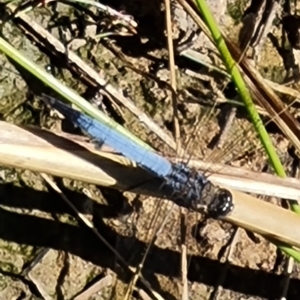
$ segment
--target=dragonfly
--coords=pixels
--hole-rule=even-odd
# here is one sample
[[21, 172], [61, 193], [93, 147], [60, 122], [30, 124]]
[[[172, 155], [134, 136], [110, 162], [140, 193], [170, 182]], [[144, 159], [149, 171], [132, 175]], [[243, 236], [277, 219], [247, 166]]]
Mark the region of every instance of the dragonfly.
[[[233, 198], [230, 191], [214, 184], [203, 174], [183, 163], [174, 163], [153, 150], [146, 148], [132, 141], [107, 124], [102, 123], [96, 120], [82, 112], [77, 110], [55, 98], [43, 94], [41, 98], [47, 105], [61, 113], [65, 118], [73, 123], [100, 145], [104, 144], [109, 146], [121, 154], [134, 161], [154, 177], [158, 177], [163, 183], [159, 188], [166, 199], [180, 207], [186, 208], [189, 212], [202, 213], [211, 218], [218, 219], [229, 215], [234, 209]], [[163, 224], [157, 225], [157, 220], [150, 226], [157, 226], [157, 230], [161, 230]], [[157, 206], [159, 209], [163, 207]]]
[[156, 152], [146, 149], [125, 137], [113, 128], [96, 120], [81, 112], [74, 109], [55, 98], [44, 95], [42, 99], [89, 135], [93, 139], [99, 143], [107, 145], [135, 162], [153, 175], [165, 179], [161, 188], [168, 199], [180, 206], [196, 212], [205, 212], [210, 216], [216, 218], [223, 217], [229, 214], [233, 209], [233, 203], [232, 196], [229, 190], [217, 186], [208, 180], [204, 175], [181, 163], [173, 163]]

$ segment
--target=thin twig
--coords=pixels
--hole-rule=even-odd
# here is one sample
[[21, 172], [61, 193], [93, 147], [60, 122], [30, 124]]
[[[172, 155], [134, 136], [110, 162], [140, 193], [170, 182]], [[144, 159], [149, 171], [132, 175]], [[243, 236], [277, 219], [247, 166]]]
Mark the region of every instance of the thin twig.
[[281, 296], [280, 300], [286, 300], [287, 298], [287, 294], [290, 282], [291, 276], [293, 270], [294, 264], [294, 259], [291, 257], [287, 257], [284, 269], [283, 287], [282, 289]]
[[[173, 107], [173, 118], [174, 134], [176, 145], [176, 151], [178, 154], [181, 147], [180, 140], [180, 131], [178, 115], [177, 102], [177, 95], [176, 93], [177, 89], [177, 85], [175, 67], [175, 60], [173, 42], [172, 22], [171, 15], [171, 5], [170, 0], [165, 0], [165, 4], [166, 14], [165, 12], [166, 19], [167, 37], [169, 65], [170, 71], [170, 77], [172, 90], [171, 94]], [[181, 221], [181, 269], [182, 291], [182, 300], [187, 300], [188, 296], [187, 263], [187, 248], [185, 244], [186, 238], [186, 224], [187, 222], [185, 209], [181, 208], [180, 211], [182, 223]]]
[[172, 91], [172, 95], [171, 95], [173, 107], [173, 115], [174, 135], [175, 139], [178, 149], [178, 143], [180, 143], [180, 131], [178, 118], [177, 101], [177, 97], [176, 93], [177, 87], [176, 77], [175, 66], [175, 60], [173, 42], [172, 22], [171, 17], [171, 7], [170, 0], [165, 0], [165, 5], [166, 13], [165, 11], [166, 21], [167, 34], [168, 56], [169, 62], [170, 76], [171, 86], [173, 90]]

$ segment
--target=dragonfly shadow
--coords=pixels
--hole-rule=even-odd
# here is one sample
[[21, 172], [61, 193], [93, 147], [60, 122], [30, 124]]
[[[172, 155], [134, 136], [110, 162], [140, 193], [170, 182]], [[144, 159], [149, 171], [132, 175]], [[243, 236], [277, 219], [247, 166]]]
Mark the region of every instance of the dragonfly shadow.
[[[5, 226], [0, 226], [0, 238], [11, 242], [66, 251], [83, 259], [103, 268], [109, 268], [116, 271], [121, 280], [126, 281], [131, 277], [115, 268], [115, 256], [103, 243], [96, 239], [92, 232], [85, 228], [71, 225], [36, 216], [22, 214], [0, 208], [0, 218]], [[276, 298], [280, 292], [281, 276], [260, 270], [253, 270], [231, 265], [228, 269], [223, 288], [241, 293], [268, 298]], [[179, 252], [159, 248], [154, 245], [151, 250], [145, 264], [143, 274], [146, 280], [166, 299], [176, 300], [173, 296], [163, 291], [154, 274], [166, 276], [172, 281], [176, 277], [179, 281], [181, 256]], [[50, 212], [68, 213], [68, 208], [59, 205], [59, 201], [45, 192], [40, 192], [28, 189], [24, 193], [24, 188], [0, 185], [1, 205], [16, 207], [25, 207]], [[189, 270], [188, 279], [195, 283], [201, 283], [212, 287], [216, 285], [220, 274], [224, 271], [224, 265], [217, 261], [197, 256], [192, 256]], [[112, 245], [118, 240], [120, 250], [134, 240], [135, 249], [141, 254], [147, 245], [133, 237], [126, 237], [117, 233], [103, 222], [99, 222], [100, 226], [99, 230], [106, 240]], [[299, 299], [300, 293], [300, 280], [292, 279], [290, 283], [290, 294], [287, 299]], [[137, 266], [141, 258], [136, 256], [131, 262], [131, 266]], [[24, 201], [24, 194], [28, 200]]]
[[[4, 205], [14, 209], [39, 210], [51, 214], [63, 214], [71, 211], [64, 201], [59, 197], [53, 196], [54, 194], [37, 191], [25, 186], [17, 189], [15, 185], [10, 183], [0, 185], [0, 201], [1, 205]], [[91, 213], [96, 213], [101, 212], [100, 216], [107, 218], [114, 218], [119, 217], [124, 207], [123, 202], [125, 201], [119, 193], [117, 198], [115, 193], [113, 200], [108, 203], [99, 203], [90, 199], [86, 196], [77, 192], [66, 189], [62, 184], [58, 182], [59, 187], [69, 199], [72, 199], [72, 204], [75, 206], [79, 213], [87, 213], [87, 207], [92, 207]], [[26, 200], [24, 200], [24, 195], [26, 195]], [[109, 193], [105, 190], [105, 194]], [[114, 190], [112, 192], [119, 192]]]

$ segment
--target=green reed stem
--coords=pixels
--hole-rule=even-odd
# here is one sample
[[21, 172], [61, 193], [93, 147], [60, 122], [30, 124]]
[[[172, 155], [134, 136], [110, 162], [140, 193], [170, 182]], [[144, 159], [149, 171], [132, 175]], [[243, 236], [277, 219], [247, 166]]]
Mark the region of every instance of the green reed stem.
[[146, 148], [151, 149], [150, 146], [145, 143], [135, 136], [130, 132], [110, 118], [100, 111], [92, 106], [92, 105], [74, 91], [63, 84], [53, 76], [23, 55], [17, 50], [2, 38], [0, 38], [0, 51], [5, 54], [39, 80], [52, 89], [63, 98], [77, 106], [77, 107], [90, 116], [96, 119], [100, 122], [105, 124], [113, 128], [130, 139], [137, 143]]
[[[271, 164], [278, 176], [282, 177], [286, 177], [286, 174], [270, 138], [256, 109], [251, 97], [250, 93], [235, 62], [230, 53], [218, 27], [207, 5], [205, 0], [195, 0], [199, 9], [216, 45], [217, 48], [223, 60], [224, 65], [226, 66], [227, 70], [239, 93], [241, 98], [244, 103], [256, 131], [267, 154]], [[300, 252], [296, 251], [290, 247], [276, 244], [280, 249], [288, 255], [293, 257], [295, 260], [300, 261]], [[291, 202], [291, 209], [300, 215], [300, 205]]]

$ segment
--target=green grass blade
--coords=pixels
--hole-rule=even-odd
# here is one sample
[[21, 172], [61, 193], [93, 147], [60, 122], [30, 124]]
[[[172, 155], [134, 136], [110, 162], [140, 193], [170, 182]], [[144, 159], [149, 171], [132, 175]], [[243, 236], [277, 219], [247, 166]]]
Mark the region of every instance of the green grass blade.
[[151, 147], [142, 141], [127, 130], [123, 127], [94, 107], [88, 102], [71, 89], [66, 86], [50, 74], [31, 61], [23, 55], [2, 38], [0, 38], [0, 50], [14, 61], [25, 69], [39, 80], [59, 94], [59, 95], [75, 105], [84, 112], [90, 116], [96, 119], [100, 122], [108, 125], [138, 144], [146, 148], [151, 149]]
[[230, 53], [214, 19], [205, 1], [206, 0], [196, 0], [200, 11], [202, 14], [205, 22], [208, 27], [215, 42], [217, 48], [222, 56], [223, 62], [231, 76], [232, 80], [235, 84], [248, 112], [252, 122], [256, 130], [268, 156], [271, 163], [278, 176], [286, 177], [285, 171], [277, 155], [276, 151], [255, 107], [251, 97], [250, 93], [245, 84], [241, 74], [235, 62]]
[[[253, 102], [249, 91], [236, 64], [229, 51], [218, 27], [207, 5], [205, 0], [195, 0], [199, 9], [208, 28], [225, 65], [238, 91], [240, 96], [244, 103], [253, 124], [258, 134], [262, 144], [268, 156], [269, 160], [277, 175], [281, 177], [287, 177], [284, 168], [281, 163], [274, 147], [269, 136], [257, 111]], [[276, 244], [284, 252], [299, 261], [300, 253], [289, 247]], [[291, 209], [300, 215], [300, 205], [291, 202]]]

